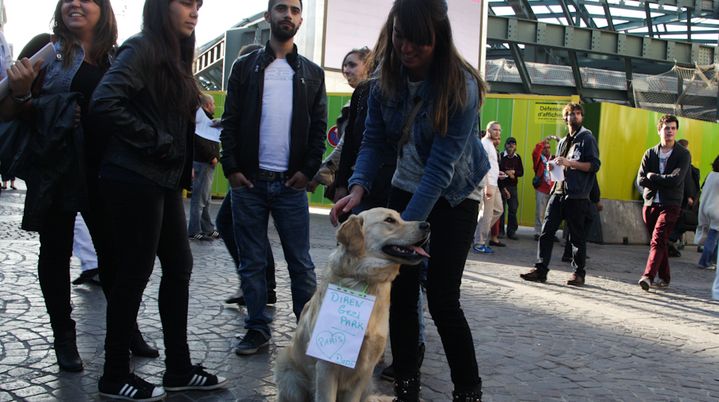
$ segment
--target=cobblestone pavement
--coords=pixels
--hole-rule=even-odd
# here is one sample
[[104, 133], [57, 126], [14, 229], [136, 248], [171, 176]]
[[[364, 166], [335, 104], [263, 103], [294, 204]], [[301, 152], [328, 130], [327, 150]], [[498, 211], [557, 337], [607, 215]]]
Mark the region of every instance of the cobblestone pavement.
[[[668, 290], [644, 292], [636, 284], [647, 254], [647, 246], [590, 245], [587, 284], [583, 289], [565, 286], [570, 266], [557, 260], [546, 284], [525, 283], [517, 276], [532, 264], [536, 246], [528, 229], [520, 230], [520, 241], [506, 240], [508, 247], [497, 249], [496, 255], [469, 255], [463, 286], [462, 304], [473, 331], [486, 401], [719, 401], [719, 303], [710, 300], [710, 288], [715, 272], [694, 268], [699, 255], [688, 247], [681, 258], [672, 258], [673, 283]], [[96, 386], [103, 362], [104, 318], [105, 303], [100, 289], [89, 285], [74, 286], [72, 293], [80, 353], [86, 365], [83, 374], [59, 373], [52, 348], [52, 335], [36, 276], [38, 236], [19, 229], [24, 191], [0, 193], [0, 400], [99, 400]], [[189, 337], [193, 360], [230, 379], [229, 389], [210, 393], [172, 393], [168, 401], [274, 401], [276, 392], [270, 370], [278, 350], [288, 343], [295, 325], [288, 294], [288, 278], [278, 239], [274, 232], [270, 237], [278, 264], [278, 302], [274, 308], [273, 339], [269, 351], [241, 358], [231, 351], [237, 335], [243, 334], [244, 309], [222, 303], [238, 286], [237, 277], [222, 242], [191, 242], [195, 261], [191, 288]], [[428, 401], [448, 401], [453, 389], [437, 332], [427, 313], [427, 354], [422, 368], [423, 398]], [[156, 300], [160, 275], [159, 265], [151, 278], [139, 316], [140, 326], [146, 337], [162, 349], [162, 336]], [[320, 274], [335, 243], [334, 232], [325, 215], [311, 215], [312, 256]], [[134, 370], [149, 381], [160, 382], [164, 367], [163, 359], [133, 359]], [[377, 379], [378, 391], [391, 394], [390, 383]], [[73, 260], [72, 277], [79, 275], [78, 262]]]

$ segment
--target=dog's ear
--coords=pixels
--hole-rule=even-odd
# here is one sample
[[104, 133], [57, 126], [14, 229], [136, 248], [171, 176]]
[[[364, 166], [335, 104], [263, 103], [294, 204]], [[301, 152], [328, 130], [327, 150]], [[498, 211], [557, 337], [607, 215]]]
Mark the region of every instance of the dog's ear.
[[364, 248], [363, 218], [356, 215], [351, 215], [340, 227], [337, 233], [337, 241], [344, 246], [348, 252], [356, 255], [361, 254]]

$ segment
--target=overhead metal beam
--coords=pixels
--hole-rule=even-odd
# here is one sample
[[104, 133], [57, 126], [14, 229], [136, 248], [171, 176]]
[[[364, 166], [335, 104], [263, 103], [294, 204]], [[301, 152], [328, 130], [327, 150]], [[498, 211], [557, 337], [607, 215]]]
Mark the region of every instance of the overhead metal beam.
[[626, 93], [627, 99], [630, 105], [635, 108], [636, 104], [633, 93], [633, 73], [634, 69], [632, 65], [632, 59], [627, 57], [628, 58], [624, 58], [625, 63], [626, 85], [626, 89], [627, 87]]
[[616, 30], [614, 26], [612, 16], [611, 14], [609, 5], [607, 0], [606, 0], [601, 1], [601, 2], [605, 16], [606, 20], [607, 20], [608, 28], [613, 31], [617, 31]]
[[499, 16], [488, 16], [488, 41], [494, 41], [539, 46], [622, 57], [628, 57], [647, 60], [675, 62], [680, 65], [691, 66], [695, 64], [705, 65], [719, 63], [719, 54], [717, 47], [685, 42], [644, 37], [588, 28], [566, 26]]
[[531, 78], [529, 74], [525, 63], [518, 45], [515, 43], [510, 43], [510, 48], [514, 61], [522, 82], [523, 91], [526, 93], [532, 93], [532, 85]]
[[645, 15], [646, 21], [645, 21], [648, 32], [650, 37], [654, 37], [654, 22], [651, 15], [651, 11], [649, 3], [645, 3]]
[[581, 73], [577, 56], [575, 51], [570, 50], [568, 53], [568, 57], [571, 66], [577, 92], [580, 97], [584, 97], [583, 94], [584, 87]]

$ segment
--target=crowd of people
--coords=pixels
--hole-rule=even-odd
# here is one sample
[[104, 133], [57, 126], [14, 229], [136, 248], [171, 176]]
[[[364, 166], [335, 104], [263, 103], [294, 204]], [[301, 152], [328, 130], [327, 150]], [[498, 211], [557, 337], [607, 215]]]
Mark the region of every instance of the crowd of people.
[[[215, 119], [213, 97], [201, 93], [192, 76], [196, 26], [202, 0], [145, 0], [142, 31], [117, 47], [116, 19], [109, 0], [57, 0], [52, 34], [37, 35], [7, 70], [11, 94], [0, 102], [0, 113], [5, 120], [24, 121], [47, 140], [27, 150], [34, 160], [23, 170], [28, 188], [23, 228], [40, 232], [39, 280], [53, 332], [57, 363], [63, 371], [83, 371], [71, 312], [69, 266], [74, 241], [88, 231], [95, 254], [76, 247], [76, 255], [87, 255], [87, 271], [72, 283], [100, 283], [107, 300], [104, 370], [97, 385], [102, 396], [154, 402], [165, 397], [166, 391], [211, 390], [225, 387], [228, 381], [191, 362], [187, 336], [189, 288], [193, 262], [189, 240], [224, 239], [239, 277], [240, 289], [226, 301], [246, 306], [245, 334], [233, 349], [237, 355], [252, 355], [269, 345], [272, 333], [266, 305], [276, 303], [275, 265], [267, 230], [270, 214], [277, 230], [289, 273], [292, 307], [297, 320], [316, 287], [315, 267], [310, 254], [308, 193], [323, 183], [334, 205], [329, 217], [335, 225], [351, 214], [382, 205], [397, 210], [405, 220], [429, 222], [433, 234], [422, 269], [403, 267], [392, 285], [389, 325], [396, 401], [419, 401], [423, 350], [422, 291], [444, 347], [456, 401], [481, 401], [482, 389], [472, 332], [461, 307], [460, 288], [468, 252], [490, 254], [507, 245], [500, 239], [518, 240], [519, 182], [526, 175], [515, 137], [509, 136], [500, 155], [502, 125], [494, 120], [480, 133], [479, 112], [488, 88], [479, 74], [456, 50], [446, 0], [395, 0], [374, 48], [354, 48], [342, 59], [342, 72], [354, 92], [337, 122], [341, 145], [323, 161], [328, 114], [324, 70], [298, 52], [294, 39], [303, 22], [302, 0], [269, 0], [265, 18], [272, 32], [267, 44], [244, 47], [231, 69], [223, 118]], [[546, 137], [533, 147], [531, 180], [536, 196], [534, 239], [538, 242], [535, 268], [520, 277], [527, 281], [546, 282], [557, 231], [563, 222], [568, 235], [564, 258], [574, 268], [566, 284], [581, 287], [586, 281], [586, 242], [600, 206], [596, 175], [601, 165], [596, 137], [585, 127], [583, 106], [571, 102], [561, 111], [568, 134]], [[636, 181], [643, 190], [643, 215], [651, 240], [646, 268], [638, 283], [642, 289], [669, 287], [669, 236], [688, 197], [698, 207], [697, 242], [705, 244], [699, 266], [715, 267], [719, 225], [719, 156], [701, 191], [685, 196], [685, 181], [691, 175], [689, 151], [677, 141], [679, 119], [667, 114], [658, 123], [659, 144], [646, 151]], [[136, 323], [141, 300], [157, 256], [162, 270], [159, 297], [166, 370], [159, 386], [132, 373], [129, 355], [159, 357], [159, 351], [145, 342]], [[231, 186], [214, 222], [210, 214], [210, 185], [219, 162]], [[44, 66], [27, 58], [51, 42], [59, 56]], [[192, 188], [189, 223], [185, 215], [181, 191]], [[88, 227], [75, 229], [78, 211]], [[714, 285], [714, 297], [719, 298], [719, 275]], [[551, 141], [558, 142], [553, 156]]]

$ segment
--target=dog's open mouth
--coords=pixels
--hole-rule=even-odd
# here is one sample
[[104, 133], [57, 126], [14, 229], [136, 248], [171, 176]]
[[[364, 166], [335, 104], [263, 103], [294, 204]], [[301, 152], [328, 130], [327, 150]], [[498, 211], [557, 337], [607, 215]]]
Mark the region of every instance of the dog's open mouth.
[[417, 261], [424, 257], [430, 258], [430, 256], [422, 247], [423, 244], [426, 243], [427, 239], [423, 239], [423, 240], [419, 242], [412, 245], [387, 245], [382, 248], [382, 251], [387, 254], [394, 257], [409, 261]]

